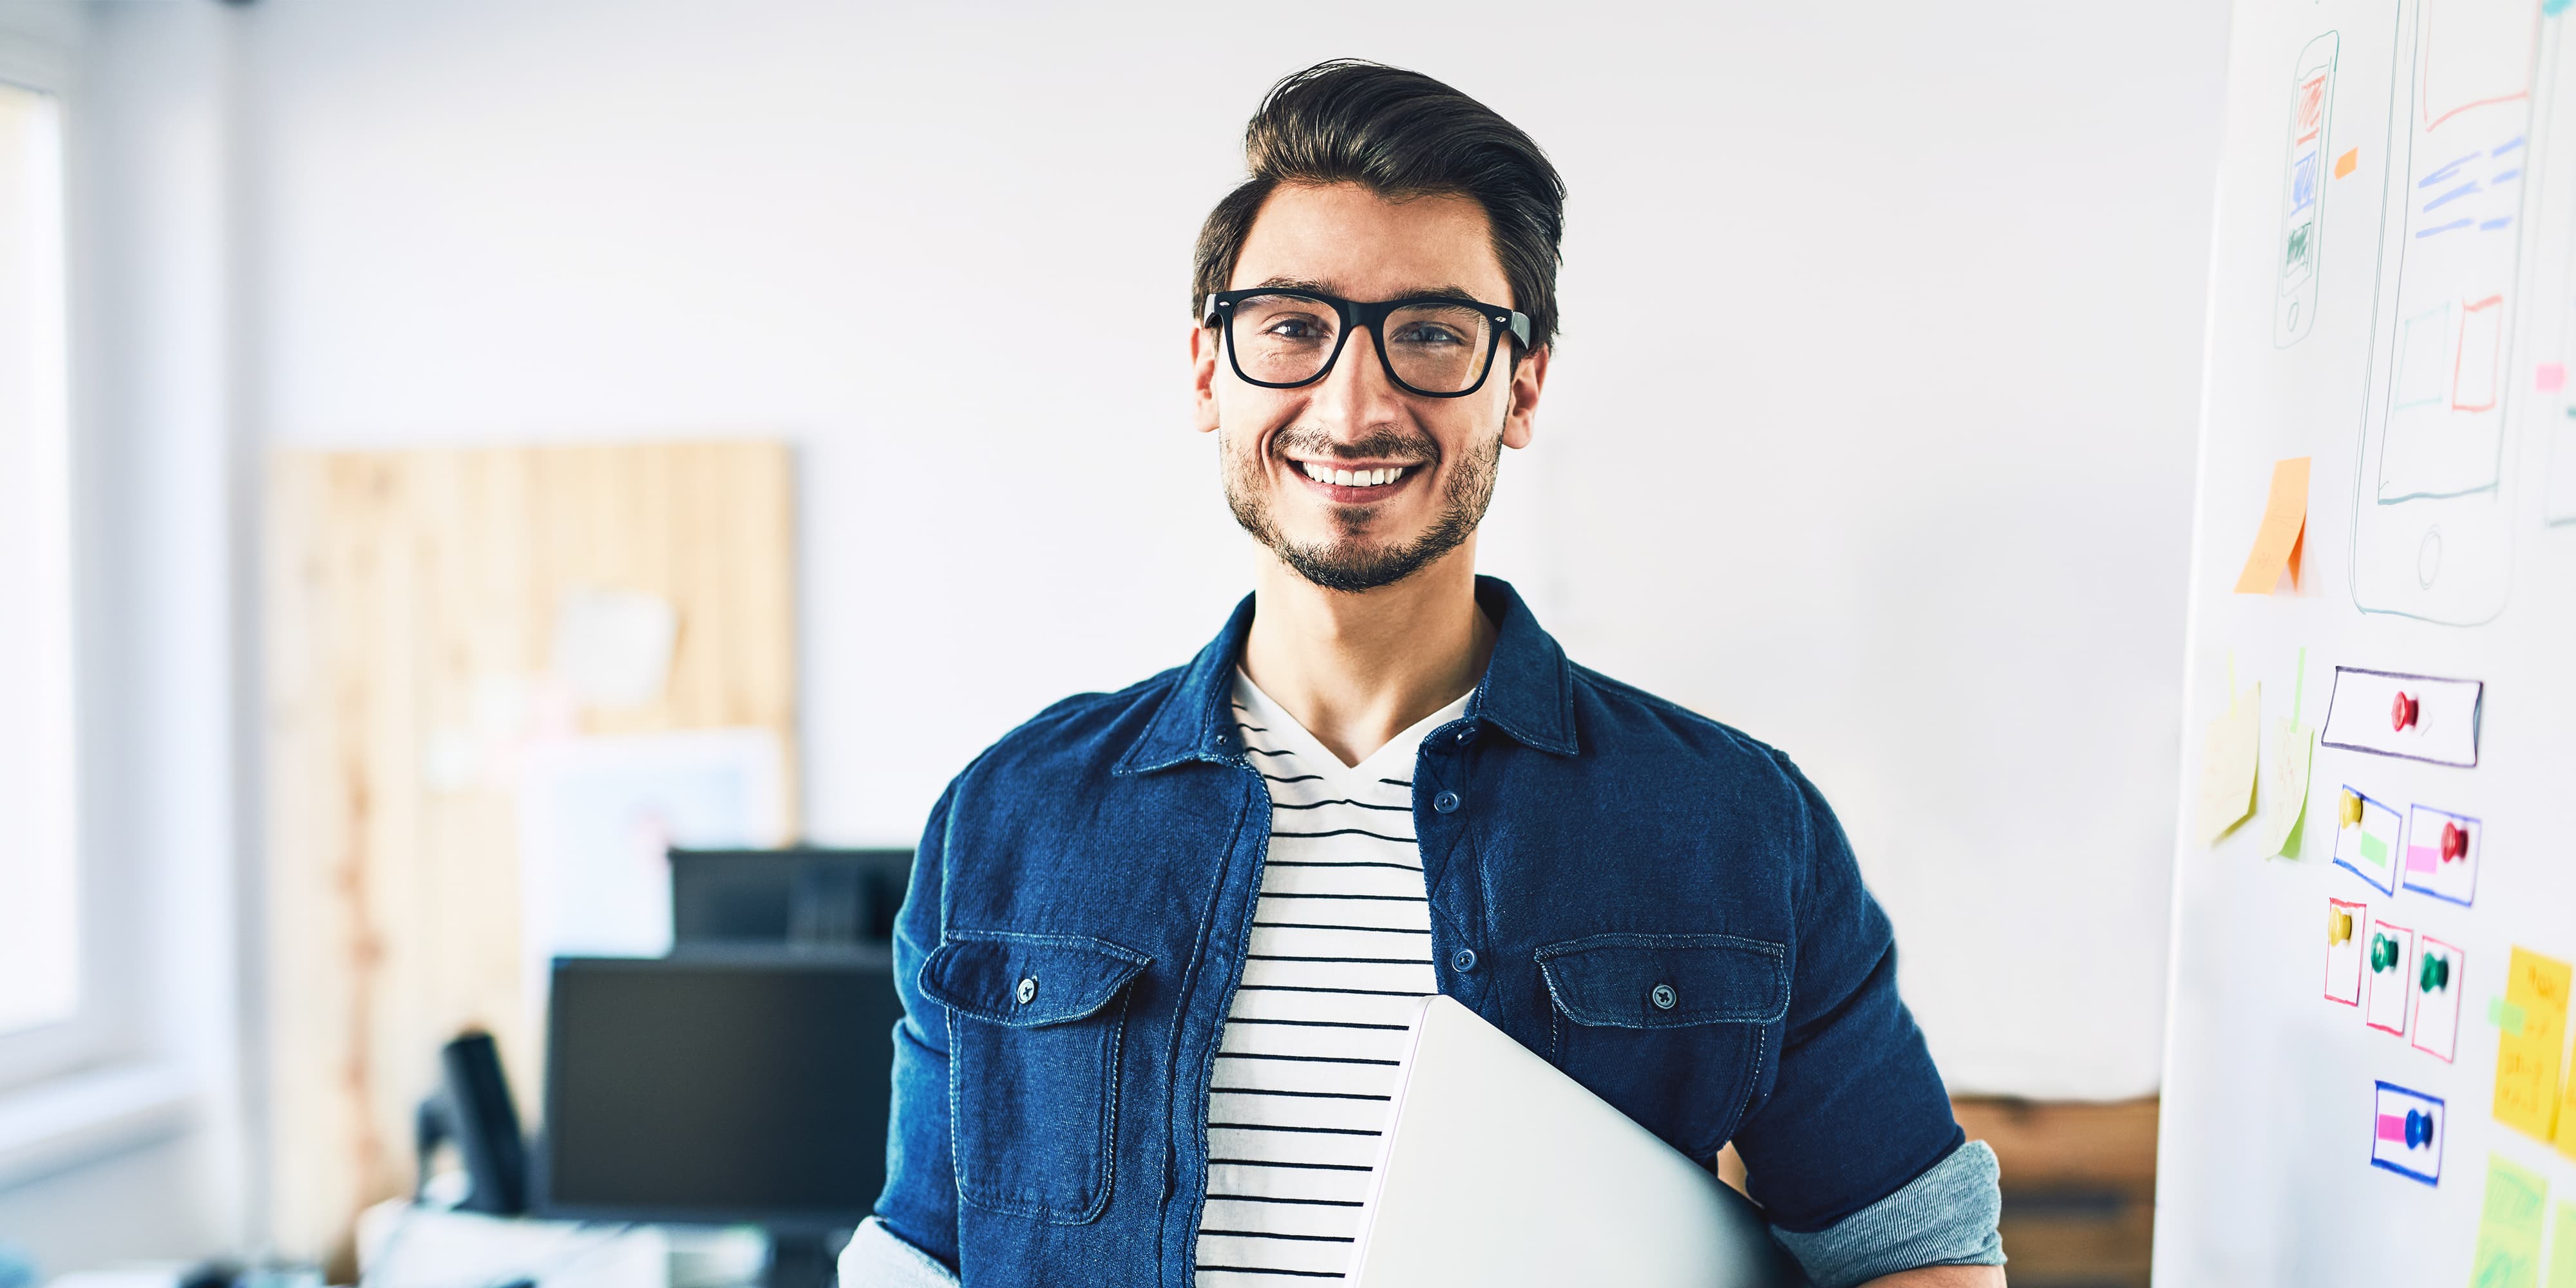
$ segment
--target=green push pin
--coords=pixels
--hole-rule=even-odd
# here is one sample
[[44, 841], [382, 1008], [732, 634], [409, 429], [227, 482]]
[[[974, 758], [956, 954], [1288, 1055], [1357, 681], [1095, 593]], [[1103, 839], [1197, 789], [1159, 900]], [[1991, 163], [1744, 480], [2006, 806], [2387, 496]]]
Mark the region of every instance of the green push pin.
[[2447, 957], [2435, 954], [2427, 954], [2423, 957], [2419, 978], [2420, 990], [2429, 993], [2446, 987], [2449, 973]]
[[2400, 957], [2399, 945], [2392, 938], [2382, 934], [2374, 934], [2371, 949], [2371, 965], [2374, 972], [2385, 971], [2393, 968], [2399, 963]]

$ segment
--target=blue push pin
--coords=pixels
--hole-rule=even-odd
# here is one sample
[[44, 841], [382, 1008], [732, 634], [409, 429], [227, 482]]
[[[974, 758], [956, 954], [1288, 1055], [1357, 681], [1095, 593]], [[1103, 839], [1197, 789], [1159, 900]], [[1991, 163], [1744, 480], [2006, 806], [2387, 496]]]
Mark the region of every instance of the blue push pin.
[[2433, 1134], [2433, 1120], [2428, 1113], [2418, 1110], [2408, 1110], [2405, 1121], [2405, 1146], [2410, 1149], [2425, 1147], [2431, 1142]]

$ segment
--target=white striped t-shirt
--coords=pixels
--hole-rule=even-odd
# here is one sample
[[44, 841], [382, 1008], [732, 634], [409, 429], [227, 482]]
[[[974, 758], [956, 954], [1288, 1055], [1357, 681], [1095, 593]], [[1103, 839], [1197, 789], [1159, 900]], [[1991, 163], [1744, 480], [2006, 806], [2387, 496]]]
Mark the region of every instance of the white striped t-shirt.
[[1221, 1037], [1210, 1088], [1208, 1188], [1195, 1257], [1199, 1288], [1272, 1285], [1345, 1276], [1391, 1100], [1408, 1017], [1418, 999], [1436, 990], [1426, 889], [1413, 824], [1412, 778], [1418, 745], [1430, 732], [1464, 714], [1465, 695], [1399, 735], [1356, 767], [1347, 767], [1238, 671], [1233, 705], [1250, 761], [1266, 778], [1273, 805], [1271, 838], [1242, 978]]

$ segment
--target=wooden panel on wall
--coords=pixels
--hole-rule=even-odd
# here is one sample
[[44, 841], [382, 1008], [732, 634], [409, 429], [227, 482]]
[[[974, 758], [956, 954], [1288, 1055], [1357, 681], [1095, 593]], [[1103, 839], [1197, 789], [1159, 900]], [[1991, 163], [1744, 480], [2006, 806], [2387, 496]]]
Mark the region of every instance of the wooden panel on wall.
[[[345, 1259], [352, 1218], [366, 1204], [409, 1190], [413, 1106], [435, 1086], [437, 1046], [468, 1026], [496, 1034], [524, 1111], [538, 1086], [522, 982], [517, 821], [508, 768], [514, 749], [545, 733], [623, 734], [724, 727], [774, 730], [788, 759], [788, 818], [795, 818], [793, 493], [788, 449], [776, 443], [729, 442], [466, 450], [284, 453], [272, 463], [266, 634], [270, 729], [267, 963], [272, 1236], [281, 1252]], [[549, 678], [557, 605], [568, 590], [647, 592], [672, 604], [679, 620], [666, 686], [654, 700], [618, 709], [577, 708]]]

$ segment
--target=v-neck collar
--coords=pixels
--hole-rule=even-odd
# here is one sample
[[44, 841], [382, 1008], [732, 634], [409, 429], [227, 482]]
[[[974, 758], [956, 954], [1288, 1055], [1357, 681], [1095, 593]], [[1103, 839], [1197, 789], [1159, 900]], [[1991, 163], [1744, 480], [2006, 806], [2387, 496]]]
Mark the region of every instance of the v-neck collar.
[[1363, 759], [1358, 765], [1346, 765], [1237, 667], [1234, 673], [1235, 699], [1253, 714], [1251, 722], [1265, 730], [1269, 741], [1293, 753], [1308, 768], [1333, 780], [1409, 779], [1415, 750], [1433, 730], [1462, 716], [1474, 691], [1468, 691], [1398, 734]]

